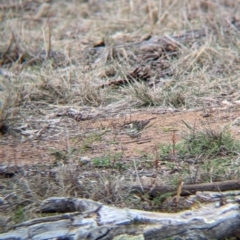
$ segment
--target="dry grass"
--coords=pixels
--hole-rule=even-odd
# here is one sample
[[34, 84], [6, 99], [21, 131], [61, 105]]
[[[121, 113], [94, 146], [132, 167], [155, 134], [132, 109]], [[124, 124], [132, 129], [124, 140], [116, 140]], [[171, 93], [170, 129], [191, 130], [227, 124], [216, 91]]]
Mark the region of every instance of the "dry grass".
[[[239, 16], [240, 0], [231, 0], [193, 1], [189, 0], [177, 1], [168, 0], [162, 1], [153, 0], [77, 1], [45, 1], [35, 0], [9, 3], [0, 1], [0, 129], [3, 134], [6, 125], [10, 128], [9, 133], [14, 134], [17, 128], [24, 126], [29, 130], [43, 129], [51, 114], [68, 108], [83, 109], [87, 107], [93, 109], [104, 109], [102, 117], [108, 116], [109, 111], [115, 110], [117, 114], [124, 113], [129, 109], [150, 106], [159, 106], [182, 110], [191, 108], [219, 106], [222, 100], [226, 99], [233, 102], [239, 100], [240, 92], [239, 70], [240, 62], [240, 23]], [[41, 200], [51, 196], [64, 196], [85, 197], [116, 205], [143, 208], [147, 202], [145, 197], [132, 196], [129, 190], [122, 190], [121, 185], [130, 186], [137, 179], [133, 173], [136, 169], [129, 159], [117, 159], [125, 163], [118, 167], [113, 156], [102, 170], [89, 163], [85, 165], [79, 162], [79, 156], [68, 151], [67, 162], [56, 160], [56, 166], [50, 165], [37, 170], [30, 176], [20, 175], [13, 178], [3, 180], [4, 190], [0, 194], [8, 203], [9, 218], [2, 225], [0, 230], [4, 231], [17, 222], [36, 216], [33, 212], [34, 206]], [[190, 181], [206, 181], [239, 177], [239, 156], [233, 156], [226, 166], [215, 168], [219, 159], [210, 159], [206, 155], [201, 168], [193, 164], [178, 166], [180, 173], [163, 175], [166, 182], [175, 183], [181, 173]], [[176, 47], [145, 49], [135, 43], [147, 38], [152, 35], [152, 39], [175, 39]], [[154, 155], [136, 162], [139, 168], [157, 171], [156, 158], [160, 157]], [[181, 37], [191, 36], [193, 31], [202, 29], [206, 32], [205, 36], [185, 41]], [[147, 74], [130, 77], [133, 70], [144, 67]], [[124, 80], [125, 84], [100, 88], [107, 82]], [[55, 130], [65, 131], [66, 125], [60, 124]], [[83, 139], [89, 131], [83, 129], [80, 134]], [[168, 162], [168, 168], [175, 168], [176, 163]], [[147, 209], [156, 209], [153, 202]], [[233, 175], [233, 166], [238, 166]], [[198, 160], [199, 154], [193, 157]]]
[[[35, 91], [31, 92], [30, 99], [37, 101], [45, 97], [48, 103], [87, 105], [96, 106], [109, 104], [109, 101], [113, 102], [120, 98], [129, 101], [126, 92], [132, 96], [134, 101], [138, 100], [145, 105], [158, 105], [165, 104], [174, 106], [195, 107], [205, 103], [196, 97], [219, 97], [222, 93], [228, 94], [234, 90], [234, 95], [237, 100], [239, 85], [237, 80], [239, 57], [239, 32], [237, 23], [234, 19], [238, 5], [238, 1], [218, 1], [193, 3], [192, 1], [166, 1], [162, 2], [154, 1], [143, 2], [137, 1], [92, 2], [88, 3], [81, 2], [75, 3], [53, 2], [48, 4], [35, 1], [15, 8], [10, 8], [3, 13], [4, 24], [1, 35], [2, 41], [5, 45], [2, 62], [8, 64], [10, 72], [20, 68], [12, 82], [14, 86], [19, 85], [20, 89], [30, 84], [34, 86]], [[203, 28], [207, 30], [207, 36], [180, 46], [177, 55], [168, 54], [160, 56], [160, 60], [165, 60], [173, 69], [170, 75], [159, 77], [157, 72], [151, 64], [157, 63], [155, 51], [155, 60], [150, 63], [147, 54], [136, 49], [120, 47], [116, 48], [111, 46], [139, 41], [146, 33], [161, 37], [182, 34], [189, 31]], [[118, 98], [109, 98], [109, 90], [96, 90], [96, 86], [108, 81], [126, 77], [128, 73], [141, 64], [151, 68], [151, 80], [158, 83], [153, 87], [138, 85], [135, 90], [131, 87], [122, 92], [117, 89], [112, 89], [112, 95], [117, 94]], [[174, 104], [173, 100], [168, 96], [172, 94], [180, 94], [184, 104]], [[103, 41], [109, 48], [104, 49], [100, 48], [90, 49], [94, 44]], [[21, 8], [24, 12], [23, 16], [15, 22]], [[37, 62], [30, 58], [39, 58]], [[15, 52], [16, 57], [9, 57]], [[45, 50], [40, 57], [38, 53]], [[170, 94], [160, 94], [166, 91]], [[47, 54], [54, 51], [59, 53]], [[48, 56], [49, 61], [43, 60]], [[61, 61], [63, 57], [68, 61]], [[48, 12], [44, 13], [44, 7]]]

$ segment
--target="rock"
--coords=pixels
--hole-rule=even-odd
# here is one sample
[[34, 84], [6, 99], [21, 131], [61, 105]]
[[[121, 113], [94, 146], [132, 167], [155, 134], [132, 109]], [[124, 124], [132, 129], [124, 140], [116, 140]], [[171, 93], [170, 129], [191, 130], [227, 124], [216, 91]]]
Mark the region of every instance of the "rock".
[[85, 165], [89, 163], [90, 163], [90, 158], [86, 156], [82, 156], [84, 157], [80, 157], [80, 159], [79, 159], [81, 164]]

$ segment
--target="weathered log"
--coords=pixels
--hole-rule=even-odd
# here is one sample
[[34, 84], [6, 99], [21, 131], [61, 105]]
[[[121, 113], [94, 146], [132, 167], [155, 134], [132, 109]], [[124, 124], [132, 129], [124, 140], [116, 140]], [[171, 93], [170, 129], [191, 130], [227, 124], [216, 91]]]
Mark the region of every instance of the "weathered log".
[[65, 204], [65, 210], [76, 212], [62, 214], [55, 216], [46, 217], [32, 220], [16, 225], [14, 230], [8, 233], [0, 234], [0, 239], [4, 240], [11, 239], [91, 239], [132, 239], [164, 239], [168, 238], [175, 239], [182, 239], [187, 237], [189, 239], [224, 239], [234, 235], [240, 233], [240, 218], [239, 203], [229, 204], [216, 208], [212, 205], [207, 205], [200, 209], [196, 209], [191, 211], [185, 211], [178, 213], [147, 212], [138, 210], [118, 208], [104, 205], [100, 203], [91, 200], [70, 198], [49, 198], [42, 203], [38, 210], [44, 212], [59, 212]]

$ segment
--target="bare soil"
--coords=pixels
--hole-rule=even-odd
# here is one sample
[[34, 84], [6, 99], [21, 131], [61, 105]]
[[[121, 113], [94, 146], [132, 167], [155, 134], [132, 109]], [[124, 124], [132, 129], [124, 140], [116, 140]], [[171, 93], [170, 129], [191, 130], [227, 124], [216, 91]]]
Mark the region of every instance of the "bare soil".
[[[240, 115], [240, 106], [236, 105], [229, 107], [224, 107], [212, 109], [208, 111], [184, 111], [178, 112], [168, 111], [164, 112], [153, 109], [143, 111], [139, 110], [139, 113], [135, 113], [131, 115], [109, 118], [105, 118], [76, 122], [78, 121], [72, 121], [68, 124], [69, 132], [80, 132], [84, 129], [86, 134], [89, 131], [97, 133], [100, 131], [107, 131], [102, 135], [101, 140], [94, 140], [88, 144], [87, 149], [77, 157], [81, 158], [84, 156], [91, 158], [108, 153], [115, 153], [120, 152], [125, 160], [134, 157], [140, 157], [144, 155], [153, 154], [157, 151], [160, 144], [171, 143], [174, 132], [177, 141], [180, 141], [183, 133], [184, 126], [183, 121], [196, 128], [205, 128], [221, 130], [225, 127], [229, 126], [234, 137], [239, 140], [240, 138], [240, 127], [236, 120]], [[57, 158], [52, 154], [53, 150], [58, 151], [67, 152], [69, 147], [81, 148], [84, 143], [84, 139], [78, 138], [78, 141], [74, 140], [75, 137], [65, 132], [55, 140], [25, 140], [23, 141], [16, 137], [7, 134], [1, 136], [0, 162], [7, 164], [25, 165], [28, 164], [50, 164]], [[130, 138], [121, 128], [126, 121], [145, 120], [152, 118], [155, 117], [143, 131], [139, 138]]]

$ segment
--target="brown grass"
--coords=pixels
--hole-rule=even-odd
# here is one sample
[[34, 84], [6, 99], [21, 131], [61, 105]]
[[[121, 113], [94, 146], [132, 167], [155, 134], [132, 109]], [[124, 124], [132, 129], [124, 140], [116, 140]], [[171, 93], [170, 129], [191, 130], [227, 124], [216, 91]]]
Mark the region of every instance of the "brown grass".
[[[114, 154], [104, 153], [101, 161], [107, 165], [99, 169], [89, 162], [85, 165], [79, 160], [84, 153], [84, 146], [88, 147], [90, 133], [96, 137], [103, 129], [91, 129], [86, 127], [78, 134], [70, 130], [71, 122], [61, 121], [52, 127], [50, 120], [53, 115], [70, 108], [87, 110], [101, 118], [124, 115], [128, 109], [129, 113], [140, 107], [159, 106], [178, 110], [217, 107], [226, 99], [230, 102], [239, 101], [240, 89], [239, 73], [240, 59], [240, 21], [238, 17], [240, 0], [160, 1], [155, 0], [81, 1], [62, 1], [58, 0], [44, 1], [35, 0], [9, 3], [0, 3], [0, 17], [1, 21], [0, 44], [0, 133], [3, 125], [9, 127], [9, 133], [22, 140], [27, 139], [20, 133], [50, 129], [43, 139], [50, 139], [52, 134], [64, 133], [69, 142], [66, 147], [66, 152], [59, 152], [64, 156], [56, 158], [55, 165], [41, 166], [35, 170], [24, 169], [29, 175], [20, 174], [10, 179], [3, 179], [0, 195], [9, 207], [5, 209], [9, 216], [0, 227], [0, 232], [11, 228], [13, 224], [36, 216], [33, 210], [40, 200], [53, 196], [63, 196], [84, 197], [123, 207], [134, 207], [153, 210], [158, 208], [145, 196], [131, 195], [129, 188], [136, 180], [135, 169], [158, 170], [159, 149], [151, 155], [138, 160], [117, 158]], [[180, 174], [188, 180], [209, 181], [213, 179], [226, 179], [239, 176], [238, 169], [231, 175], [235, 164], [239, 170], [238, 157], [234, 154], [225, 172], [223, 165], [216, 169], [216, 159], [201, 159], [202, 165], [179, 165], [180, 172], [164, 175], [164, 181], [176, 184]], [[169, 48], [147, 50], [136, 46], [136, 43], [149, 38], [161, 41], [174, 38], [177, 43]], [[130, 79], [129, 74], [143, 66], [149, 75], [143, 75]], [[207, 33], [204, 37], [195, 37], [186, 42], [181, 37], [191, 36], [196, 29]], [[101, 88], [104, 84], [124, 79], [126, 84]], [[168, 161], [168, 168], [174, 169], [176, 159], [172, 162]], [[86, 143], [83, 147], [77, 145], [79, 139]], [[115, 136], [121, 134], [116, 131]], [[202, 157], [198, 155], [195, 160]]]

